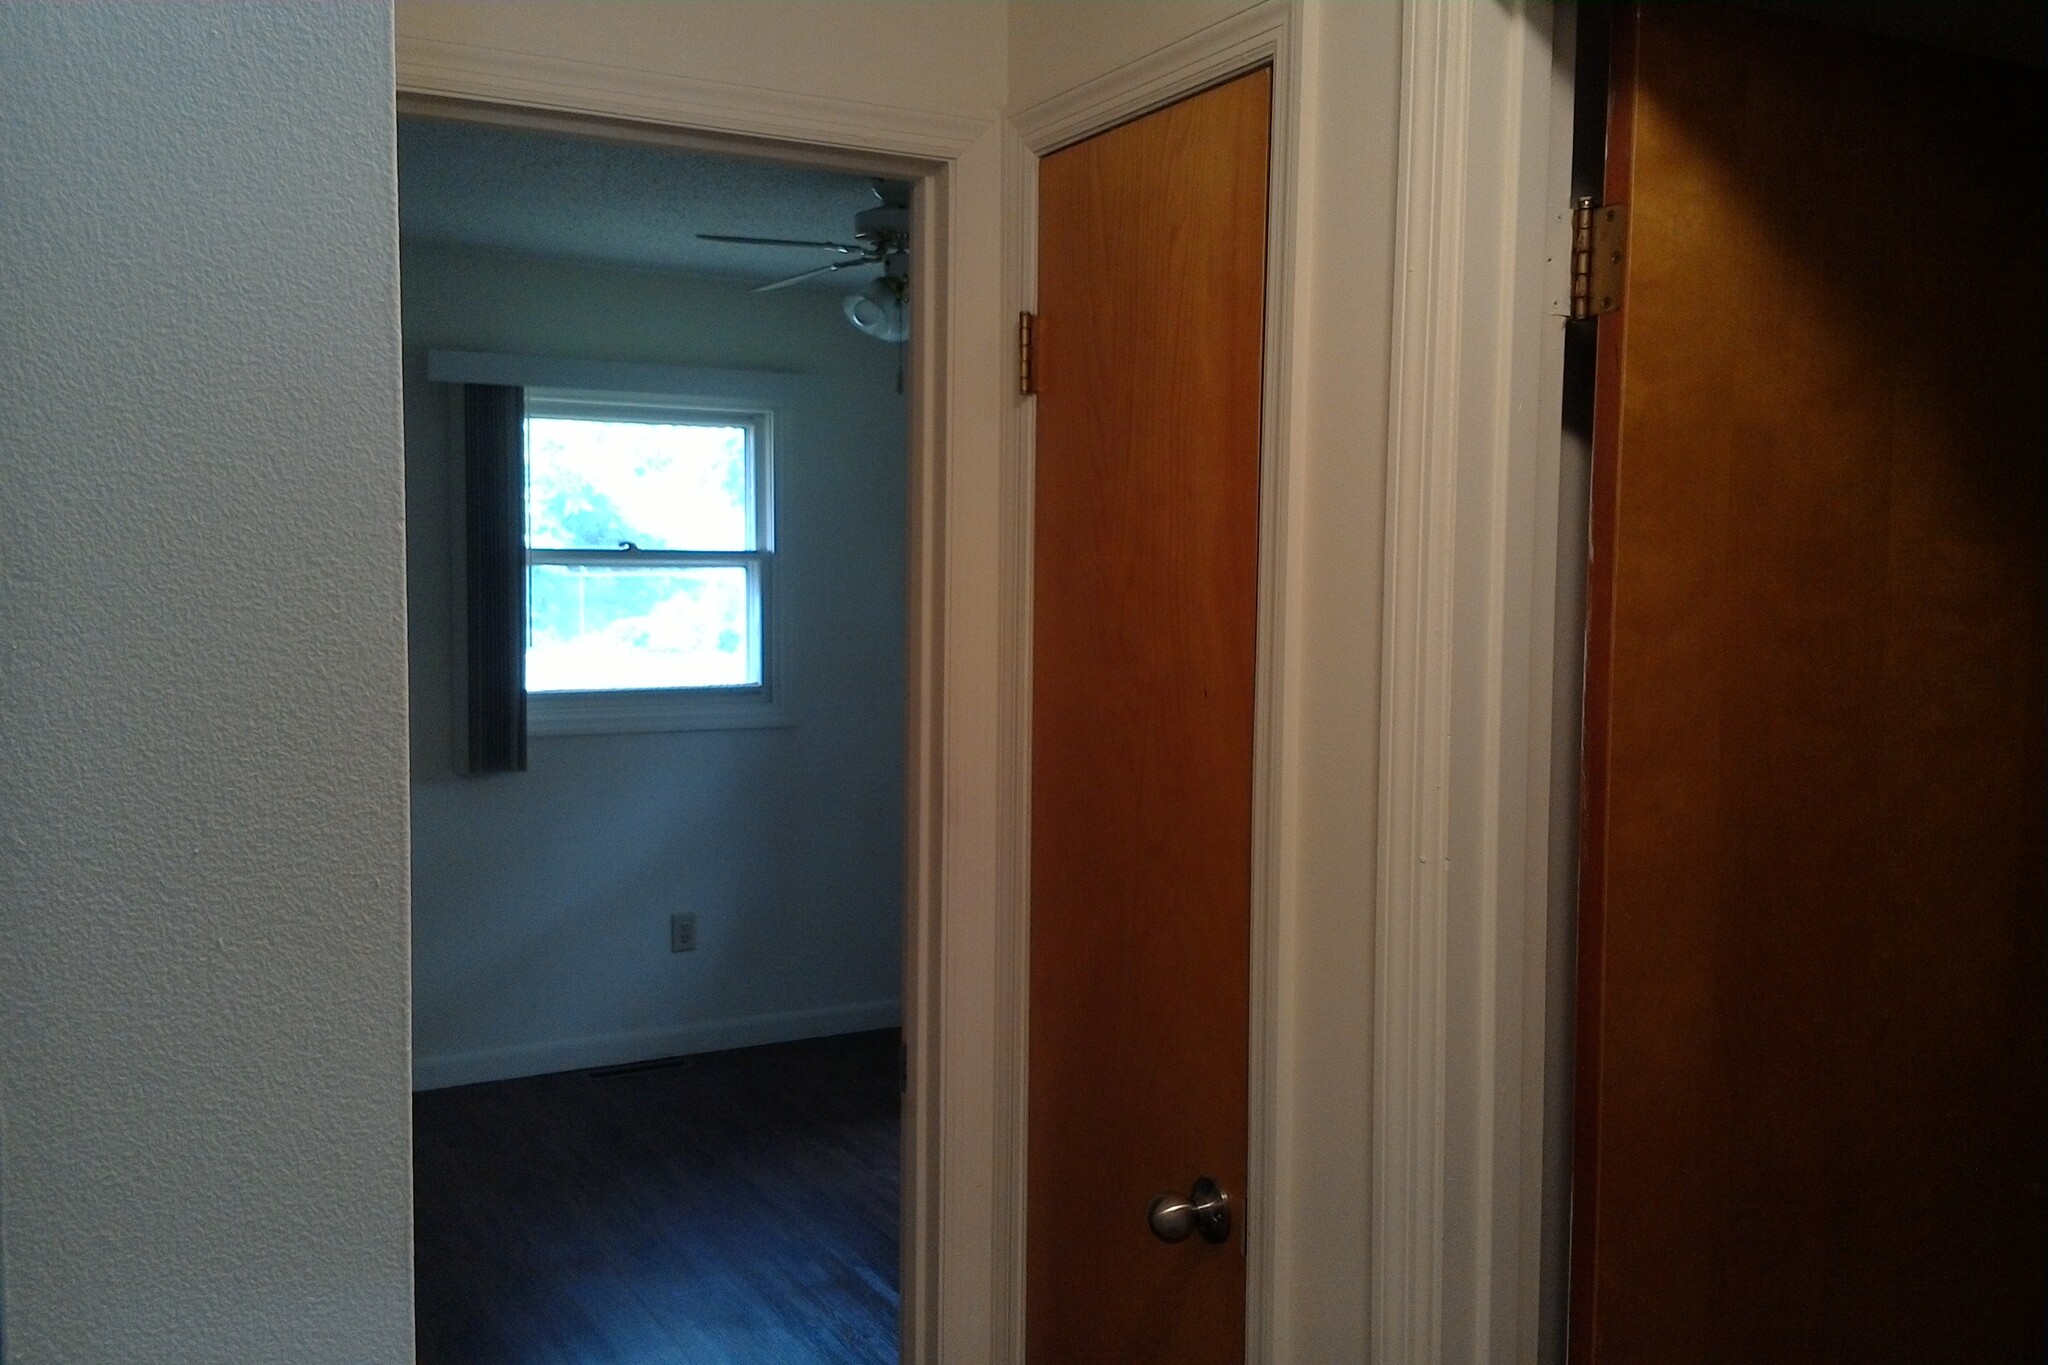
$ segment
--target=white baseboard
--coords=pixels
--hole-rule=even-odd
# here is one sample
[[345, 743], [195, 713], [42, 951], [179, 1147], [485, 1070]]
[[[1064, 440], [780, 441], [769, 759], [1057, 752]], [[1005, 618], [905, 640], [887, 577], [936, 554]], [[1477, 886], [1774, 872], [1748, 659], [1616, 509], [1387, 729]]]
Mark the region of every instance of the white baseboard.
[[900, 1000], [895, 998], [844, 1005], [696, 1022], [675, 1026], [414, 1057], [413, 1086], [419, 1091], [676, 1056], [898, 1026], [901, 1021]]

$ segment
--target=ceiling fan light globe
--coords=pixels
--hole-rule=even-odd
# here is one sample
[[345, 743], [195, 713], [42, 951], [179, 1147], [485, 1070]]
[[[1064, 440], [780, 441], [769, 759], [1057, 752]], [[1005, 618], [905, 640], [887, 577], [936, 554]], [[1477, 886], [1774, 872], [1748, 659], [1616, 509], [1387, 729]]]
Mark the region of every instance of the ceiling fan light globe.
[[884, 342], [902, 342], [908, 337], [907, 307], [901, 291], [888, 279], [878, 279], [859, 292], [848, 296], [842, 305], [846, 316], [855, 329]]

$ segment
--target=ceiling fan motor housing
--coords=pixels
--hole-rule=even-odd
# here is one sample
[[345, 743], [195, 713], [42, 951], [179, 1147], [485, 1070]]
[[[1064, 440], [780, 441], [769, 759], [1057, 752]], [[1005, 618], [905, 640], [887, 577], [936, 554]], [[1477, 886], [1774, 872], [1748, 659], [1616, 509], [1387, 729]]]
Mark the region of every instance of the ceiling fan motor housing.
[[883, 250], [900, 249], [909, 242], [910, 214], [907, 207], [885, 204], [859, 211], [855, 216], [855, 236], [863, 242], [872, 244]]

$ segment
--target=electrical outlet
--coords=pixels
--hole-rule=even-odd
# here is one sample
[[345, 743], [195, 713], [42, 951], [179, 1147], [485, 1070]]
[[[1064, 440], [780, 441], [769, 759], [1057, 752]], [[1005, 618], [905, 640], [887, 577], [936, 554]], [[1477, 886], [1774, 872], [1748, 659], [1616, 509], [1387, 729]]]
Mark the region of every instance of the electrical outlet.
[[680, 913], [671, 915], [670, 928], [670, 950], [675, 953], [690, 952], [697, 948], [697, 919], [694, 913]]

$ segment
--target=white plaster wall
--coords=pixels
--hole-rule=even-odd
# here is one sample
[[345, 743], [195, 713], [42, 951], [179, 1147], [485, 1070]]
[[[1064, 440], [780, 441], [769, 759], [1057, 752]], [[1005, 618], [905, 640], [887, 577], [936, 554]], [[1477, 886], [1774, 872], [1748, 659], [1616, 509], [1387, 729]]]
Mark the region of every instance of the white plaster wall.
[[0, 645], [0, 1158], [8, 1358], [28, 1362], [404, 1361], [411, 1359], [407, 1025], [405, 647], [390, 21], [387, 9], [359, 4], [310, 7], [0, 6]]
[[1256, 4], [1259, 0], [1014, 0], [1008, 6], [1008, 69], [1010, 109], [1021, 110], [1113, 71]]
[[400, 40], [479, 46], [686, 79], [938, 113], [978, 114], [1002, 107], [1005, 88], [1005, 5], [999, 0], [861, 0], [857, 3], [819, 3], [815, 0], [688, 0], [687, 4], [445, 3], [440, 0], [406, 0], [398, 6], [397, 29]]
[[[900, 352], [847, 326], [838, 290], [798, 289], [755, 295], [744, 284], [408, 242], [403, 258], [414, 759], [413, 833], [415, 1078], [425, 1088], [897, 1024], [902, 955], [906, 405], [895, 386]], [[787, 728], [533, 737], [526, 773], [462, 776], [453, 769], [459, 619], [452, 567], [460, 552], [460, 452], [452, 437], [458, 388], [424, 381], [428, 347], [797, 374], [799, 393], [777, 430], [775, 599], [785, 650], [777, 689]], [[683, 909], [699, 915], [697, 951], [670, 953], [667, 917]]]

